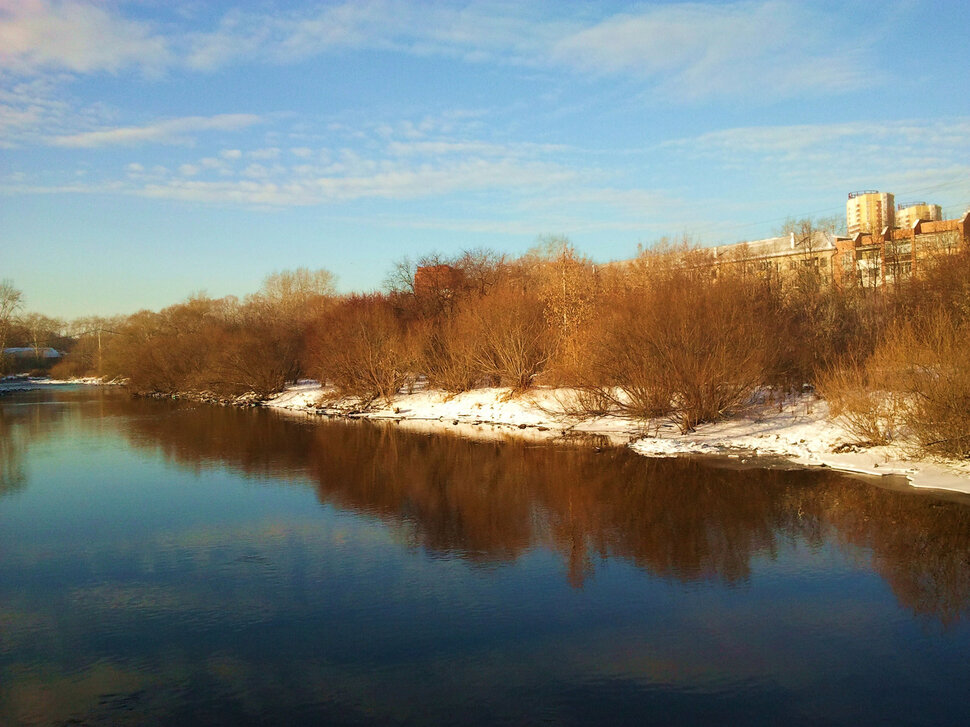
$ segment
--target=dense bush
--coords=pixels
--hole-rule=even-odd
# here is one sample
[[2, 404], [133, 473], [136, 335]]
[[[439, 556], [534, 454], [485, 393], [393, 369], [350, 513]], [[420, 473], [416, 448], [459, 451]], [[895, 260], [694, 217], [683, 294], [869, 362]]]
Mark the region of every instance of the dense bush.
[[823, 380], [822, 393], [830, 403], [831, 409], [863, 443], [884, 444], [900, 439], [900, 435], [909, 435], [923, 453], [960, 458], [970, 458], [970, 348], [966, 345], [970, 337], [970, 321], [960, 321], [947, 311], [941, 310], [923, 320], [896, 322], [871, 357], [863, 362], [852, 362], [832, 369]]
[[325, 271], [298, 270], [269, 275], [261, 291], [241, 303], [234, 298], [214, 299], [198, 296], [158, 312], [142, 311], [122, 320], [90, 329], [78, 341], [78, 355], [69, 360], [72, 371], [79, 372], [85, 361], [100, 362], [92, 373], [127, 378], [133, 390], [141, 392], [211, 392], [221, 396], [232, 396], [252, 392], [262, 397], [280, 390], [287, 384], [302, 374], [304, 333], [312, 317], [321, 315], [332, 303], [332, 276]]
[[452, 393], [458, 393], [468, 390], [481, 383], [483, 375], [476, 359], [478, 342], [474, 337], [474, 324], [467, 305], [463, 311], [455, 315], [419, 321], [412, 330], [416, 348], [416, 366], [426, 377], [430, 386]]
[[591, 341], [587, 370], [578, 385], [594, 395], [591, 401], [608, 403], [611, 407], [642, 418], [666, 414], [674, 418], [684, 433], [701, 423], [716, 420], [746, 404], [755, 387], [765, 382], [769, 357], [769, 339], [756, 282], [729, 275], [711, 279], [709, 270], [672, 265], [659, 267], [642, 288], [636, 287], [607, 301], [602, 330]]
[[413, 349], [404, 324], [388, 297], [377, 295], [365, 296], [352, 296], [341, 301], [317, 319], [311, 326], [307, 335], [307, 359], [310, 372], [326, 383], [334, 387], [339, 394], [354, 397], [365, 405], [379, 399], [389, 402], [399, 389], [413, 377]]
[[948, 457], [970, 458], [970, 320], [959, 321], [948, 312], [940, 311], [926, 321], [902, 326], [889, 337], [884, 345], [888, 365], [898, 372], [900, 387], [905, 398], [904, 419], [923, 451]]
[[553, 340], [546, 322], [543, 305], [536, 297], [510, 284], [496, 289], [489, 295], [467, 306], [462, 313], [477, 344], [474, 348], [474, 361], [477, 372], [498, 384], [520, 391], [530, 388], [552, 355]]
[[[840, 416], [862, 443], [887, 443], [893, 441], [914, 441], [923, 453], [962, 458], [970, 457], [970, 327], [970, 255], [965, 251], [925, 263], [921, 273], [887, 290], [869, 293], [870, 305], [863, 308], [877, 323], [872, 326], [876, 340], [871, 352], [859, 351], [844, 361], [830, 367], [820, 379], [822, 395], [829, 401], [832, 412]], [[853, 291], [835, 293], [847, 297]]]

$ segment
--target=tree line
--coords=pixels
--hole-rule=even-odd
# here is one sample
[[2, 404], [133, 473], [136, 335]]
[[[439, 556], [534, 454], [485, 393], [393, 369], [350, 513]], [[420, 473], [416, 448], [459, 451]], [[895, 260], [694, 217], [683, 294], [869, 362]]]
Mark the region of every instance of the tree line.
[[579, 415], [621, 413], [638, 419], [669, 418], [684, 432], [743, 409], [757, 392], [789, 392], [815, 386], [862, 444], [886, 443], [910, 434], [927, 453], [970, 457], [970, 302], [970, 259], [966, 250], [925, 266], [920, 275], [875, 288], [856, 285], [833, 286], [818, 268], [806, 267], [783, 273], [744, 262], [712, 266], [708, 252], [682, 241], [662, 241], [628, 262], [596, 265], [563, 238], [547, 238], [517, 259], [479, 248], [449, 257], [437, 255], [394, 263], [381, 292], [337, 295], [330, 272], [301, 270], [272, 274], [259, 291], [243, 299], [196, 296], [157, 312], [145, 311], [111, 320], [75, 322], [68, 356], [52, 370], [52, 374], [122, 377], [138, 392], [210, 392], [223, 398], [251, 392], [264, 398], [301, 376], [328, 383], [336, 396], [351, 397], [363, 407], [421, 383], [453, 394], [482, 386], [506, 386], [513, 395], [543, 384], [571, 389], [570, 405]]

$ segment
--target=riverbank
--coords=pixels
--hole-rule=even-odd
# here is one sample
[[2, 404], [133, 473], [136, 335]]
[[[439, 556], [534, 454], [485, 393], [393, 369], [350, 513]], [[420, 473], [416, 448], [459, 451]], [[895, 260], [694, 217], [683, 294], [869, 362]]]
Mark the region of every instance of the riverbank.
[[827, 467], [871, 476], [903, 476], [913, 487], [970, 493], [970, 462], [934, 460], [915, 457], [909, 448], [900, 445], [873, 447], [854, 446], [852, 436], [830, 415], [827, 403], [812, 394], [765, 400], [730, 420], [698, 427], [696, 431], [683, 436], [672, 422], [661, 419], [645, 422], [622, 417], [578, 417], [569, 415], [573, 394], [567, 390], [539, 389], [512, 398], [508, 389], [488, 388], [451, 395], [435, 390], [422, 390], [396, 396], [390, 405], [379, 403], [363, 410], [346, 401], [327, 401], [326, 392], [317, 382], [304, 381], [263, 402], [266, 407], [292, 412], [396, 421], [409, 428], [433, 431], [449, 430], [466, 436], [491, 438], [513, 436], [541, 439], [568, 437], [601, 437], [614, 444], [628, 445], [643, 456], [717, 455], [742, 458], [757, 457], [782, 458], [802, 467]]
[[[970, 494], [970, 462], [921, 458], [905, 445], [866, 447], [855, 445], [852, 435], [830, 413], [826, 402], [812, 394], [765, 400], [727, 421], [699, 426], [696, 431], [683, 436], [670, 420], [660, 419], [645, 422], [619, 416], [581, 417], [567, 413], [575, 407], [571, 390], [539, 388], [515, 397], [506, 388], [482, 388], [454, 395], [427, 388], [397, 395], [390, 404], [376, 403], [365, 409], [348, 400], [336, 400], [316, 381], [302, 381], [261, 402], [252, 395], [226, 400], [207, 394], [187, 394], [183, 397], [211, 403], [268, 407], [276, 410], [303, 414], [394, 421], [407, 429], [432, 433], [446, 431], [462, 436], [479, 439], [584, 440], [622, 446], [648, 457], [717, 456], [749, 461], [753, 458], [781, 459], [802, 467], [823, 467], [872, 476], [901, 476], [914, 487]], [[0, 394], [48, 385], [82, 384], [95, 385], [106, 383], [94, 378], [65, 380], [19, 379], [0, 382]]]
[[0, 378], [0, 394], [34, 389], [46, 386], [81, 385], [110, 386], [122, 385], [124, 383], [116, 380], [106, 381], [100, 377], [83, 377], [68, 379], [41, 378], [19, 375], [10, 375]]

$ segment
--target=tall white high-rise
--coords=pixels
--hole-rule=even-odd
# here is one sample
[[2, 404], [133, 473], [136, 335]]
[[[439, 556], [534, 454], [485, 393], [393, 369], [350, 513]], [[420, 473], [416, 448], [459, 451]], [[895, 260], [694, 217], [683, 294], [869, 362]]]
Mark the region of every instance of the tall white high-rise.
[[893, 228], [895, 220], [894, 196], [889, 193], [880, 193], [876, 189], [849, 193], [846, 208], [847, 231], [850, 236], [859, 233], [879, 232], [886, 227]]

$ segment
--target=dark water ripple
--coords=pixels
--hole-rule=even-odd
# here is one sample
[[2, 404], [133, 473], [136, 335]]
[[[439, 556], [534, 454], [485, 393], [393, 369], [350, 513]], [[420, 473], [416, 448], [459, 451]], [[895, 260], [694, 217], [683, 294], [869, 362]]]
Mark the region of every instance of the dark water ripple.
[[732, 471], [694, 460], [651, 461], [620, 450], [478, 442], [413, 434], [371, 423], [298, 422], [268, 412], [132, 400], [116, 392], [63, 389], [9, 394], [0, 401], [0, 725], [530, 724], [960, 724], [970, 722], [970, 505], [966, 499], [888, 489], [828, 472]]

